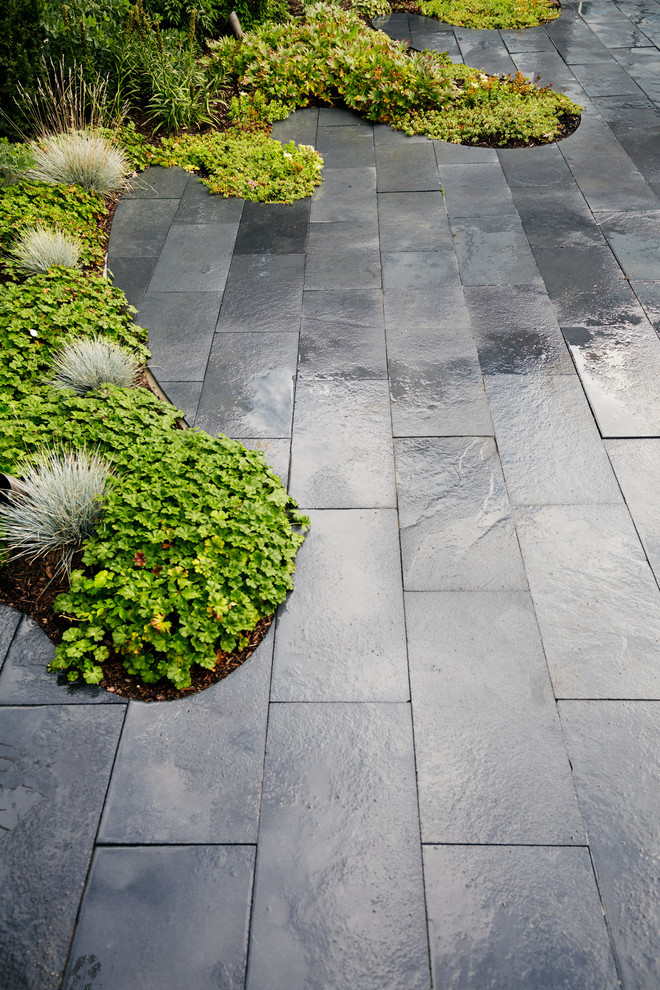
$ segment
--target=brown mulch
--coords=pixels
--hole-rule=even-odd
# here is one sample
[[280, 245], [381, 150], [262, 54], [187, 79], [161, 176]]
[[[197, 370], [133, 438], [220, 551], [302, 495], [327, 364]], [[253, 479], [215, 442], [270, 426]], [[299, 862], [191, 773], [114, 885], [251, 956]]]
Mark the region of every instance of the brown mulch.
[[[0, 603], [29, 615], [55, 644], [61, 642], [63, 634], [72, 624], [67, 618], [53, 612], [53, 603], [58, 596], [68, 590], [69, 584], [67, 577], [62, 573], [57, 574], [57, 560], [52, 555], [48, 555], [28, 563], [24, 558], [11, 560], [0, 569]], [[272, 622], [273, 615], [261, 620], [250, 635], [248, 647], [230, 654], [219, 652], [215, 668], [209, 671], [194, 664], [191, 670], [191, 687], [181, 690], [176, 688], [165, 678], [154, 684], [144, 684], [137, 676], [127, 674], [120, 655], [113, 651], [111, 642], [106, 641], [111, 656], [102, 666], [105, 676], [98, 686], [126, 698], [148, 702], [155, 701], [169, 701], [189, 696], [204, 690], [224, 678], [249, 658], [266, 634]], [[74, 559], [73, 568], [81, 566], [82, 551]]]

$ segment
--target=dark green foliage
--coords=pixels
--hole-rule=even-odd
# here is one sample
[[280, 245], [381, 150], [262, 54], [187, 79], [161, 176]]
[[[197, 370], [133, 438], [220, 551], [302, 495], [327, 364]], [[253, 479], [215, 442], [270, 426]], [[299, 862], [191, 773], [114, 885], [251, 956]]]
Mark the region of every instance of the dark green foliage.
[[92, 336], [102, 333], [110, 340], [123, 345], [144, 357], [148, 353], [145, 348], [146, 332], [133, 323], [131, 315], [135, 311], [127, 306], [124, 294], [101, 277], [86, 277], [78, 272], [54, 269], [44, 275], [34, 276], [19, 284], [9, 281], [0, 285], [0, 414], [5, 414], [8, 401], [46, 391], [51, 372], [52, 356], [69, 336]]
[[[0, 5], [0, 105], [18, 126], [24, 126], [19, 109], [15, 103], [16, 88], [19, 83], [28, 91], [34, 90], [37, 78], [40, 58], [43, 51], [44, 32], [42, 25], [42, 14], [40, 0], [4, 0]], [[16, 138], [16, 128], [11, 126], [8, 120], [0, 115], [0, 133]]]
[[70, 591], [58, 599], [57, 608], [74, 619], [74, 626], [67, 632], [50, 669], [67, 670], [72, 681], [81, 673], [90, 684], [103, 677], [99, 664], [107, 657], [109, 644], [125, 655], [125, 667], [149, 684], [165, 676], [179, 688], [189, 686], [191, 664], [213, 669], [219, 650], [230, 651], [245, 645], [247, 635], [262, 617], [272, 614], [293, 586], [294, 560], [304, 536], [292, 530], [291, 522], [303, 522], [279, 480], [267, 466], [261, 452], [247, 451], [239, 442], [194, 431], [178, 431], [173, 424], [178, 413], [145, 391], [103, 388], [79, 398], [69, 391], [12, 403], [11, 416], [0, 431], [0, 464], [5, 470], [18, 471], [24, 456], [35, 453], [46, 443], [97, 450], [114, 464], [115, 478], [105, 498], [105, 514], [84, 554], [85, 571], [73, 571]]

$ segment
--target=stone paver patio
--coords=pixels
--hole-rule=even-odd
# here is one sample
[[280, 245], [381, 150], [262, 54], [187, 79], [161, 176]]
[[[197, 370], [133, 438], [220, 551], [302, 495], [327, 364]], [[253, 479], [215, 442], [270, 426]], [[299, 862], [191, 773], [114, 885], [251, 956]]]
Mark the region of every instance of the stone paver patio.
[[660, 981], [660, 325], [660, 3], [649, 0], [565, 4], [557, 23], [525, 32], [453, 31], [422, 18], [394, 15], [385, 29], [492, 71], [539, 74], [585, 106], [580, 129], [559, 145], [498, 152], [409, 138], [340, 110], [306, 110], [275, 126], [275, 136], [313, 144], [326, 156], [325, 181], [311, 201], [272, 206], [211, 198], [199, 181], [178, 170], [156, 170], [119, 205], [108, 265], [150, 331], [153, 372], [190, 423], [261, 448], [313, 522], [297, 568], [296, 589], [251, 661], [202, 695], [169, 704], [128, 703], [94, 688], [66, 688], [44, 670], [53, 648], [34, 623], [4, 608], [0, 625], [0, 849], [0, 986], [5, 990], [234, 990], [515, 990], [657, 990]]

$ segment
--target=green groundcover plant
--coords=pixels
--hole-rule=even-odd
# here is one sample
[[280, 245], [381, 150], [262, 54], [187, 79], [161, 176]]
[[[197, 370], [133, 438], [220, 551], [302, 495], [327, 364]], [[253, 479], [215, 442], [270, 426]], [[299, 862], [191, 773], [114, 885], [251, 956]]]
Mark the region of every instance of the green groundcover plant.
[[518, 73], [514, 78], [489, 76], [475, 69], [453, 64], [446, 54], [433, 52], [410, 53], [405, 45], [367, 27], [355, 13], [320, 4], [308, 9], [306, 21], [290, 25], [264, 24], [249, 33], [241, 42], [228, 37], [213, 44], [208, 71], [222, 77], [228, 72], [235, 77], [242, 93], [260, 93], [263, 100], [292, 108], [306, 106], [313, 101], [335, 102], [338, 98], [370, 120], [386, 123], [407, 132], [460, 143], [487, 143], [496, 145], [549, 141], [561, 136], [567, 120], [579, 114], [580, 108], [565, 96], [548, 88], [539, 88]]
[[296, 553], [304, 538], [295, 525], [306, 523], [259, 451], [247, 451], [239, 442], [174, 427], [180, 413], [144, 390], [108, 387], [79, 397], [68, 391], [11, 403], [0, 432], [0, 462], [9, 470], [20, 471], [27, 455], [36, 456], [47, 442], [69, 449], [93, 449], [111, 463], [114, 475], [104, 497], [105, 512], [83, 554], [84, 570], [73, 570], [70, 591], [58, 599], [55, 607], [74, 621], [50, 666], [53, 671], [67, 671], [70, 681], [81, 675], [89, 684], [101, 681], [109, 644], [123, 656], [126, 669], [150, 684], [165, 676], [178, 688], [189, 687], [192, 664], [213, 670], [220, 652], [241, 648], [260, 619], [273, 613], [291, 588]]
[[[107, 215], [107, 207], [101, 197], [76, 185], [52, 185], [39, 182], [21, 181], [0, 190], [0, 253], [5, 253], [14, 244], [23, 230], [40, 224], [64, 231], [81, 242], [82, 248], [80, 262], [84, 267], [103, 268], [104, 254], [99, 235], [99, 225]], [[3, 265], [11, 267], [10, 258], [5, 254], [1, 261]]]
[[0, 415], [6, 413], [7, 402], [14, 398], [44, 393], [50, 387], [46, 384], [52, 377], [52, 364], [54, 356], [71, 337], [93, 337], [101, 332], [108, 341], [117, 343], [136, 353], [144, 361], [148, 354], [146, 347], [146, 331], [135, 325], [132, 319], [135, 310], [127, 306], [125, 295], [100, 276], [85, 276], [77, 271], [54, 269], [44, 275], [34, 276], [19, 283], [8, 281], [0, 285]]
[[449, 24], [476, 29], [521, 29], [549, 22], [557, 18], [560, 13], [560, 7], [551, 0], [421, 0], [421, 10], [424, 15], [436, 18]]

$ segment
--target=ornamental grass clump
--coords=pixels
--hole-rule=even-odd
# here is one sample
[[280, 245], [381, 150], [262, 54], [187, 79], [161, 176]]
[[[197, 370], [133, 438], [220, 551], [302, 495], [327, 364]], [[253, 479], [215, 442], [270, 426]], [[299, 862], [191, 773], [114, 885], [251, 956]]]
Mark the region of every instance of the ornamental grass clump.
[[56, 389], [72, 389], [79, 397], [103, 385], [113, 385], [119, 387], [131, 387], [135, 384], [140, 363], [130, 352], [100, 336], [90, 338], [73, 340], [64, 346], [54, 357], [55, 376], [51, 384]]
[[59, 230], [38, 224], [37, 227], [24, 229], [19, 235], [9, 252], [13, 258], [15, 268], [20, 272], [27, 275], [43, 274], [54, 266], [77, 269], [81, 267], [81, 257], [83, 246], [80, 240]]
[[93, 534], [96, 523], [103, 511], [103, 495], [111, 472], [109, 464], [95, 453], [89, 453], [84, 450], [61, 452], [44, 449], [35, 459], [25, 465], [21, 473], [23, 490], [9, 494], [9, 503], [0, 507], [0, 528], [5, 546], [16, 557], [27, 557], [31, 559], [53, 552], [60, 558], [59, 569], [70, 573], [74, 555]]
[[125, 152], [99, 133], [89, 130], [75, 130], [49, 135], [31, 143], [30, 147], [35, 160], [34, 166], [28, 170], [28, 179], [49, 184], [79, 185], [106, 198], [124, 187], [130, 168]]

